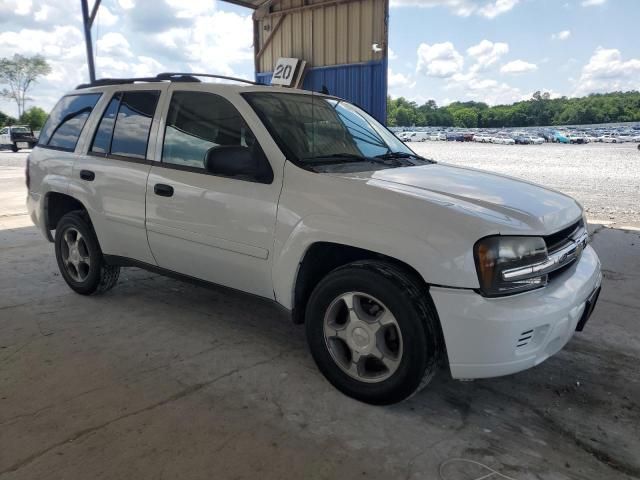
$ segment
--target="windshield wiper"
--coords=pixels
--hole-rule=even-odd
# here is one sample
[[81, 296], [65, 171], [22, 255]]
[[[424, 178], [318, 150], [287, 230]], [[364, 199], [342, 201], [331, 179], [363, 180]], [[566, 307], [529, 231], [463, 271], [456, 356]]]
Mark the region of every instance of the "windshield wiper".
[[430, 163], [435, 163], [435, 161], [427, 159], [416, 154], [411, 153], [407, 152], [394, 152], [390, 151], [375, 157], [385, 160], [394, 159], [408, 159], [413, 158], [422, 161]]
[[383, 158], [370, 157], [349, 153], [334, 153], [336, 154], [319, 155], [306, 158], [303, 160], [311, 164], [334, 163], [341, 163], [364, 162], [386, 163]]

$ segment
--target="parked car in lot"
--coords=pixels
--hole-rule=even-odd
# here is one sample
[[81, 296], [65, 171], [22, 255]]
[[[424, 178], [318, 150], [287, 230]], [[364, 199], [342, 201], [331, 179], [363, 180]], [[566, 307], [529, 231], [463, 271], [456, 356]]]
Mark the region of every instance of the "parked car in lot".
[[587, 143], [584, 136], [580, 134], [570, 134], [568, 137], [570, 143], [573, 144], [583, 144]]
[[453, 141], [464, 142], [465, 140], [464, 134], [461, 132], [448, 132], [446, 135], [446, 140], [449, 141]]
[[7, 126], [1, 129], [0, 130], [0, 147], [10, 148], [12, 151], [16, 152], [22, 149], [30, 149], [36, 144], [37, 140], [31, 128], [27, 125], [18, 125], [14, 126]]
[[529, 135], [529, 143], [531, 144], [538, 145], [543, 144], [545, 143], [545, 139], [541, 137], [533, 135]]
[[132, 266], [227, 287], [270, 299], [288, 311], [295, 322], [305, 324], [308, 344], [318, 368], [335, 387], [356, 399], [374, 404], [398, 403], [429, 383], [443, 361], [454, 378], [467, 379], [505, 375], [534, 367], [559, 351], [588, 320], [601, 288], [600, 260], [589, 244], [583, 208], [569, 196], [531, 183], [476, 170], [439, 164], [416, 154], [377, 121], [356, 106], [333, 96], [267, 86], [203, 83], [189, 74], [164, 74], [154, 78], [104, 80], [81, 86], [64, 96], [54, 108], [27, 163], [28, 211], [45, 237], [52, 241], [61, 275], [72, 290], [83, 295], [100, 294], [115, 286], [121, 267]]
[[491, 136], [487, 134], [483, 133], [477, 133], [473, 136], [473, 140], [474, 142], [485, 143], [491, 143]]
[[619, 139], [616, 135], [610, 134], [605, 134], [598, 138], [598, 142], [605, 143], [619, 143]]
[[516, 143], [514, 139], [505, 134], [497, 134], [499, 135], [494, 135], [492, 138], [492, 143], [496, 144], [509, 145], [513, 145]]
[[406, 142], [425, 142], [428, 138], [428, 134], [425, 132], [407, 132], [407, 133], [404, 138], [405, 143]]
[[556, 131], [555, 133], [554, 131], [553, 141], [557, 143], [568, 144], [570, 143], [570, 139], [569, 139], [568, 135], [562, 132]]
[[514, 140], [515, 144], [523, 145], [527, 145], [531, 143], [529, 135], [523, 132], [513, 132], [510, 137]]

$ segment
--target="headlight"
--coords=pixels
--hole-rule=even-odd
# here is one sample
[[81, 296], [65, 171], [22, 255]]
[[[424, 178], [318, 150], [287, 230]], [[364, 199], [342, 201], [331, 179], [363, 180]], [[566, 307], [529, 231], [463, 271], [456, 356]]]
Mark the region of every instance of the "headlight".
[[[477, 242], [474, 248], [474, 254], [480, 287], [482, 294], [489, 297], [493, 297], [507, 295], [535, 289], [546, 285], [548, 278], [546, 273], [535, 274], [536, 266], [543, 264], [548, 260], [548, 253], [544, 239], [540, 237], [523, 237], [495, 236], [484, 238]], [[522, 275], [511, 276], [510, 272], [521, 272], [527, 269], [531, 274], [522, 279]]]

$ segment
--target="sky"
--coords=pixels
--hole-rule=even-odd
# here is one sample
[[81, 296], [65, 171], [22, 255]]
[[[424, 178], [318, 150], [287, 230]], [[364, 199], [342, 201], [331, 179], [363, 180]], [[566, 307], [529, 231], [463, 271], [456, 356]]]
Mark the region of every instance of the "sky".
[[[640, 42], [636, 40], [640, 10], [640, 0], [390, 0], [390, 25], [389, 94], [394, 97], [403, 96], [421, 104], [433, 98], [440, 106], [455, 101], [477, 100], [493, 105], [527, 99], [537, 90], [550, 92], [552, 96], [576, 96], [618, 90], [640, 90]], [[252, 11], [215, 0], [103, 0], [93, 31], [98, 77], [146, 76], [165, 71], [206, 72], [253, 78]], [[49, 110], [66, 91], [88, 80], [79, 0], [0, 0], [0, 57], [41, 54], [50, 62], [53, 72], [40, 80], [30, 93], [31, 103]], [[15, 106], [0, 98], [0, 110], [15, 115]]]

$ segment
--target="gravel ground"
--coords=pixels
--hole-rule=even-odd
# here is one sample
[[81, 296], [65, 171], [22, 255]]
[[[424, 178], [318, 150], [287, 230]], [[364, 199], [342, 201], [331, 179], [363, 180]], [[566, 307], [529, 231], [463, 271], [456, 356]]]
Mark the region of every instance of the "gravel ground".
[[577, 145], [546, 144], [537, 146], [513, 146], [452, 142], [427, 142], [409, 144], [417, 153], [441, 162], [487, 170], [525, 179], [559, 190], [577, 199], [583, 204], [592, 223], [613, 223], [617, 226], [640, 226], [640, 152], [635, 144], [599, 144]]

